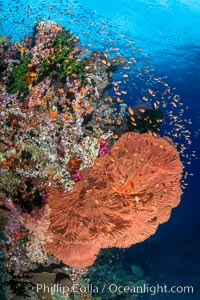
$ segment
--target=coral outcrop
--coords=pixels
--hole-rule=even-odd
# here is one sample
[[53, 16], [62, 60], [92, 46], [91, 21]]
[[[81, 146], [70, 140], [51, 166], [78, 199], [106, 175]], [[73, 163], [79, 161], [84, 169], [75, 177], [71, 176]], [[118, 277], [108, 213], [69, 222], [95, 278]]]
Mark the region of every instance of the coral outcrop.
[[[182, 171], [182, 167], [177, 150], [170, 139], [157, 137], [147, 134], [142, 134], [131, 132], [123, 135], [106, 156], [97, 158], [93, 167], [84, 169], [81, 173], [83, 180], [76, 183], [73, 190], [67, 193], [49, 186], [48, 193], [48, 205], [50, 209], [49, 220], [49, 227], [39, 227], [44, 229], [46, 241], [43, 240], [43, 246], [46, 251], [53, 254], [69, 266], [84, 267], [92, 265], [100, 248], [117, 247], [125, 248], [142, 241], [154, 234], [159, 224], [165, 222], [169, 219], [172, 208], [177, 206], [180, 200], [181, 193], [180, 182]], [[52, 241], [47, 240], [51, 237]]]

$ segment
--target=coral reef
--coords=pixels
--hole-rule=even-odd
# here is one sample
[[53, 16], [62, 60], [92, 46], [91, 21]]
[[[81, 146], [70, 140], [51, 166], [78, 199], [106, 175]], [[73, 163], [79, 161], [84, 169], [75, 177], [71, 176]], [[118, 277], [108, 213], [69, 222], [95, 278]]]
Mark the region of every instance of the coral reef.
[[5, 246], [5, 242], [6, 244], [7, 240], [5, 233], [3, 231], [3, 227], [5, 226], [2, 226], [3, 221], [3, 217], [1, 220], [0, 229], [0, 299], [5, 300], [6, 300], [5, 292], [7, 287], [7, 284], [11, 278], [11, 277], [5, 269], [5, 265], [7, 264], [7, 256], [4, 248], [4, 252], [3, 249]]
[[[145, 276], [143, 270], [138, 266], [126, 264], [123, 259], [123, 255], [119, 255], [120, 251], [116, 252], [116, 249], [105, 249], [100, 252], [97, 259], [92, 267], [88, 267], [87, 277], [91, 278], [90, 279], [90, 283], [99, 287], [97, 293], [92, 293], [92, 295], [101, 299], [128, 299], [133, 300], [140, 299], [139, 294], [142, 293], [142, 289], [144, 285], [148, 283], [149, 277]], [[126, 293], [123, 289], [127, 286], [132, 289], [132, 292], [128, 291]], [[117, 287], [121, 287], [121, 289], [114, 289]], [[135, 293], [133, 292], [135, 289]]]
[[[150, 135], [131, 132], [123, 135], [108, 154], [96, 159], [93, 167], [85, 169], [81, 172], [83, 180], [76, 183], [73, 190], [66, 193], [52, 187], [48, 188], [48, 197], [49, 217], [41, 218], [39, 223], [49, 222], [50, 226], [38, 226], [46, 241], [41, 239], [45, 250], [53, 254], [69, 266], [84, 267], [92, 265], [100, 248], [115, 247], [128, 247], [133, 244], [143, 241], [155, 232], [159, 224], [165, 222], [169, 219], [172, 208], [179, 204], [181, 193], [180, 182], [182, 167], [177, 150], [170, 139], [155, 137]], [[36, 224], [35, 220], [29, 222], [27, 217], [25, 226], [34, 231]]]
[[[78, 169], [92, 166], [99, 153], [99, 149], [102, 144], [102, 140], [106, 142], [113, 135], [115, 128], [114, 124], [108, 124], [107, 119], [114, 115], [115, 108], [113, 104], [107, 101], [105, 90], [109, 80], [109, 76], [106, 69], [110, 62], [101, 52], [95, 52], [87, 58], [82, 57], [81, 50], [78, 44], [79, 38], [55, 23], [41, 21], [36, 27], [34, 39], [36, 43], [31, 46], [22, 43], [8, 44], [8, 49], [13, 48], [12, 59], [8, 59], [3, 50], [2, 54], [7, 64], [7, 71], [1, 83], [1, 91], [0, 95], [1, 105], [1, 113], [0, 117], [1, 127], [1, 158], [2, 174], [0, 182], [0, 194], [2, 198], [9, 198], [24, 211], [30, 212], [36, 207], [40, 207], [44, 204], [43, 193], [48, 185], [58, 186], [66, 190], [72, 189], [75, 182], [81, 179]], [[80, 165], [72, 168], [71, 163], [75, 157]], [[123, 118], [125, 110], [117, 114]]]
[[[82, 268], [93, 264], [100, 249], [114, 247], [124, 248], [144, 240], [154, 234], [159, 224], [168, 221], [172, 208], [179, 204], [181, 193], [180, 182], [182, 167], [178, 153], [171, 139], [159, 137], [156, 133], [159, 129], [163, 116], [161, 111], [154, 104], [155, 110], [149, 104], [144, 107], [127, 107], [122, 98], [128, 93], [125, 86], [129, 73], [129, 62], [117, 52], [117, 48], [109, 48], [113, 56], [101, 51], [90, 52], [80, 44], [79, 37], [55, 23], [41, 20], [35, 27], [33, 36], [27, 36], [23, 42], [11, 42], [9, 38], [0, 37], [0, 124], [1, 128], [0, 147], [0, 157], [1, 171], [0, 184], [1, 216], [5, 234], [9, 237], [2, 245], [6, 259], [6, 271], [13, 275], [7, 295], [9, 299], [16, 298], [24, 293], [24, 285], [28, 283], [57, 283], [71, 286], [72, 281], [86, 287], [89, 281]], [[66, 295], [66, 299], [106, 299], [108, 295], [94, 295], [86, 290]], [[134, 284], [144, 277], [142, 271], [133, 267], [130, 271], [135, 280]], [[62, 299], [61, 295], [38, 294], [33, 291], [33, 299], [44, 297], [48, 299]], [[124, 273], [119, 267], [115, 266], [109, 280], [116, 280], [120, 285], [123, 276], [114, 278], [114, 274]], [[111, 77], [118, 70], [123, 81]], [[62, 268], [55, 270], [64, 263], [70, 267], [66, 270]], [[154, 91], [148, 88], [148, 94], [155, 96]], [[113, 297], [122, 298], [122, 294], [112, 294]], [[100, 266], [96, 266], [97, 272], [101, 273]], [[6, 273], [2, 273], [3, 278], [7, 281]], [[109, 87], [113, 87], [113, 91], [109, 94]], [[148, 101], [144, 95], [141, 101]], [[123, 67], [127, 74], [120, 72]], [[138, 299], [133, 294], [131, 299]], [[20, 277], [23, 272], [24, 278]]]

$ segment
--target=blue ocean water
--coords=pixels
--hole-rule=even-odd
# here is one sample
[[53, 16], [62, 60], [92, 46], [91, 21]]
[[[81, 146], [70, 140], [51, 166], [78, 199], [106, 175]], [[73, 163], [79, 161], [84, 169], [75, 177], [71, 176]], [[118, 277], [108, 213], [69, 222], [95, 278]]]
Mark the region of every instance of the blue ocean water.
[[[19, 36], [23, 37], [25, 33], [31, 31], [29, 24], [34, 24], [43, 17], [57, 22], [61, 16], [63, 24], [67, 22], [67, 16], [63, 17], [62, 10], [71, 9], [73, 14], [77, 15], [76, 19], [87, 16], [91, 26], [83, 30], [88, 30], [97, 35], [94, 18], [108, 21], [111, 28], [117, 28], [134, 39], [136, 45], [142, 49], [143, 53], [147, 53], [155, 72], [156, 76], [164, 77], [171, 87], [176, 88], [176, 93], [180, 95], [183, 103], [188, 108], [187, 117], [193, 121], [190, 127], [192, 143], [191, 148], [195, 150], [197, 158], [200, 154], [199, 142], [200, 114], [199, 94], [200, 90], [200, 2], [196, 0], [116, 0], [107, 1], [103, 0], [87, 1], [82, 0], [72, 1], [57, 0], [56, 5], [54, 1], [26, 1], [22, 0], [10, 1], [0, 0], [0, 10], [1, 14], [0, 33], [11, 36], [13, 40], [17, 40]], [[200, 222], [199, 215], [200, 211], [199, 194], [200, 168], [200, 160], [195, 158], [191, 165], [187, 166], [188, 173], [195, 174], [187, 179], [188, 186], [184, 191], [181, 204], [173, 210], [171, 219], [167, 223], [160, 226], [156, 234], [141, 244], [135, 245], [124, 252], [123, 258], [126, 263], [140, 265], [144, 271], [149, 276], [151, 285], [161, 284], [174, 285], [194, 285], [194, 294], [169, 294], [143, 295], [141, 299], [199, 300], [200, 296], [200, 261], [199, 257], [200, 249]], [[82, 24], [71, 22], [69, 27], [74, 31]], [[81, 38], [84, 43], [85, 34]], [[94, 48], [100, 46], [95, 43]]]

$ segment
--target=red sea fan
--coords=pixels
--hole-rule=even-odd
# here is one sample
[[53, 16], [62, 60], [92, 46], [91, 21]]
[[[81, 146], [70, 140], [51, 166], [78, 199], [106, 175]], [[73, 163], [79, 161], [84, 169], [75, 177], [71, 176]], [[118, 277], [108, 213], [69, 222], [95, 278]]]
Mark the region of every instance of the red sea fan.
[[182, 171], [182, 165], [180, 161], [178, 152], [170, 139], [155, 137], [146, 134], [132, 133], [125, 133], [114, 146], [109, 153], [102, 157], [96, 159], [94, 166], [86, 169], [81, 172], [83, 180], [76, 183], [73, 190], [69, 192], [59, 191], [53, 188], [49, 188], [49, 193], [48, 202], [51, 212], [49, 217], [50, 225], [48, 230], [50, 235], [53, 236], [53, 242], [49, 242], [45, 244], [45, 249], [59, 258], [66, 264], [77, 267], [85, 267], [92, 264], [100, 248], [115, 247], [127, 247], [131, 245], [142, 241], [154, 234], [159, 224], [168, 220], [173, 207], [177, 206], [180, 200], [181, 193], [180, 182]]
[[84, 267], [92, 265], [95, 261], [100, 248], [101, 248], [101, 243], [97, 241], [94, 242], [96, 243], [81, 244], [83, 243], [74, 243], [70, 244], [63, 240], [54, 240], [53, 244], [54, 250], [53, 250], [54, 255], [64, 262], [67, 265], [80, 268], [84, 268]]

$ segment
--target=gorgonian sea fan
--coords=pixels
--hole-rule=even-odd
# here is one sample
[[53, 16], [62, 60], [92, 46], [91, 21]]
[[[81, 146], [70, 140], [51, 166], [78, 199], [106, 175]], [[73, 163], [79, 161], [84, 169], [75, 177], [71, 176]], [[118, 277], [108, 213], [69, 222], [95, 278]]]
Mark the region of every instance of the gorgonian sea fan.
[[93, 264], [96, 255], [101, 248], [114, 247], [120, 247], [125, 248], [142, 241], [154, 234], [159, 224], [166, 222], [170, 216], [172, 208], [178, 205], [182, 193], [180, 185], [182, 170], [179, 154], [170, 138], [155, 137], [148, 134], [141, 134], [133, 132], [124, 134], [105, 156], [97, 158], [93, 167], [84, 169], [81, 173], [83, 180], [76, 183], [73, 190], [69, 192], [60, 191], [54, 188], [50, 187], [48, 191], [48, 205], [51, 211], [48, 215], [49, 227], [45, 229], [46, 238], [51, 237], [48, 241], [44, 241], [43, 247], [48, 252], [53, 254], [66, 264], [75, 267], [85, 267]]

